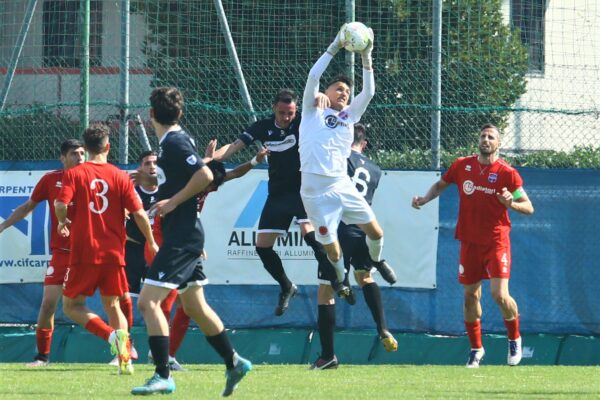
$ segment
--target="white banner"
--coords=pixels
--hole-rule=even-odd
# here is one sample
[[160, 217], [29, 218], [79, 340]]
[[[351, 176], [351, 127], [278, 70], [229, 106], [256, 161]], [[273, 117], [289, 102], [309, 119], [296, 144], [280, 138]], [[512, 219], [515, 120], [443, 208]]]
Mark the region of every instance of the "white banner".
[[[436, 263], [438, 232], [438, 200], [417, 211], [410, 206], [412, 196], [424, 194], [440, 175], [436, 172], [404, 171], [386, 171], [375, 194], [373, 206], [378, 219], [385, 232], [384, 257], [394, 269], [398, 278], [396, 286], [431, 289], [436, 287]], [[206, 232], [206, 249], [209, 257], [205, 264], [205, 269], [211, 283], [222, 284], [276, 284], [263, 267], [255, 249], [255, 232], [267, 194], [267, 174], [265, 170], [252, 170], [245, 177], [228, 182], [217, 191], [208, 196], [201, 218]], [[275, 247], [283, 262], [285, 270], [292, 281], [297, 284], [317, 284], [317, 265], [312, 249], [302, 241], [298, 226], [294, 224], [286, 237], [280, 238]], [[379, 275], [375, 274], [377, 282], [387, 285]]]
[[[209, 257], [205, 264], [205, 269], [211, 284], [276, 284], [265, 270], [255, 251], [255, 232], [267, 194], [267, 170], [252, 170], [244, 177], [228, 182], [216, 192], [209, 195], [202, 213], [202, 220], [206, 235], [206, 249]], [[419, 211], [410, 208], [411, 196], [424, 193], [440, 177], [438, 172], [402, 171], [386, 171], [375, 194], [373, 208], [385, 232], [384, 257], [394, 269], [398, 278], [397, 287], [436, 288], [436, 263], [438, 232], [438, 200], [434, 201]], [[0, 283], [42, 282], [49, 257], [48, 248], [49, 211], [45, 202], [39, 205], [27, 218], [0, 234]], [[275, 247], [291, 280], [297, 284], [317, 284], [317, 264], [311, 248], [303, 242], [298, 226], [293, 223], [287, 236], [280, 238]], [[0, 221], [6, 219], [15, 208], [28, 199], [35, 185], [46, 171], [0, 171]], [[379, 274], [374, 274], [379, 284], [386, 284]]]
[[[49, 244], [49, 238], [50, 216], [47, 201], [36, 207], [24, 220], [20, 221], [0, 234], [0, 283], [17, 283], [42, 282], [50, 259]], [[4, 221], [18, 206], [28, 200], [36, 184], [47, 171], [0, 171], [0, 221]]]

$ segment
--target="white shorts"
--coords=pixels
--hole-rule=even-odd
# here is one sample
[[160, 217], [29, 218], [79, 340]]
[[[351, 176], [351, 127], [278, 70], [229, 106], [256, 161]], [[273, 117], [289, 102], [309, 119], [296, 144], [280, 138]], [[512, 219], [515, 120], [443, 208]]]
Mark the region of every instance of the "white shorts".
[[331, 177], [308, 173], [302, 173], [301, 197], [308, 217], [314, 227], [316, 240], [325, 245], [337, 242], [337, 231], [340, 220], [348, 224], [366, 224], [375, 220], [375, 216], [370, 206], [360, 194], [348, 176], [340, 177]]

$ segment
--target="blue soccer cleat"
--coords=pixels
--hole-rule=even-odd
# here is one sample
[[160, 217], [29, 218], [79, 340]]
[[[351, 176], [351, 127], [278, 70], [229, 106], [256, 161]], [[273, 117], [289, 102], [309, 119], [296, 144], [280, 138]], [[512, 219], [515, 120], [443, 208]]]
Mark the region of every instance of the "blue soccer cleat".
[[252, 368], [252, 363], [236, 354], [235, 353], [234, 358], [237, 362], [234, 368], [226, 370], [225, 377], [226, 375], [226, 385], [222, 395], [224, 397], [230, 396], [237, 387], [239, 383], [244, 377]]
[[162, 378], [159, 374], [155, 373], [143, 386], [134, 387], [131, 392], [131, 394], [136, 395], [149, 395], [157, 393], [162, 394], [169, 394], [174, 392], [176, 387], [174, 381], [172, 377], [166, 378]]

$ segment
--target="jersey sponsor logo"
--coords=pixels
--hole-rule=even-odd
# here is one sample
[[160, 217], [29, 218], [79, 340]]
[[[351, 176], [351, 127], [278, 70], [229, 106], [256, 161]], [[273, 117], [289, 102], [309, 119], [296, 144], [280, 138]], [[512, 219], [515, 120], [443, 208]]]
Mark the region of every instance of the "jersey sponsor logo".
[[325, 125], [330, 128], [336, 128], [338, 124], [338, 118], [334, 115], [330, 115], [326, 117], [325, 118]]
[[264, 142], [264, 146], [270, 151], [277, 152], [282, 152], [292, 148], [297, 145], [297, 141], [295, 135], [289, 135], [280, 141], [268, 141]]
[[192, 154], [186, 158], [186, 162], [190, 165], [196, 165], [198, 160], [196, 156]]
[[159, 186], [165, 183], [166, 181], [165, 173], [164, 172], [161, 167], [157, 166], [156, 169], [157, 182]]
[[495, 183], [497, 181], [498, 175], [495, 173], [490, 173], [488, 176], [488, 181], [491, 183]]
[[495, 194], [495, 189], [482, 186], [481, 185], [475, 186], [473, 182], [469, 180], [465, 180], [463, 184], [463, 191], [466, 195], [470, 195], [474, 193], [476, 191], [484, 192], [486, 194]]

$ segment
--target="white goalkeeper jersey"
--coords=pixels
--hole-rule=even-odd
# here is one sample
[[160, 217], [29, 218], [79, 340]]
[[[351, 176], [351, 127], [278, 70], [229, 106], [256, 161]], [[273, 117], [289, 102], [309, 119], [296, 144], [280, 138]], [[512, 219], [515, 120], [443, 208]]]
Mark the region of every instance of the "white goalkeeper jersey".
[[314, 106], [314, 100], [319, 91], [319, 79], [333, 57], [328, 53], [324, 53], [315, 64], [310, 71], [303, 96], [302, 115], [299, 139], [299, 148], [301, 167], [302, 172], [334, 177], [342, 177], [347, 176], [347, 160], [351, 152], [351, 147], [354, 137], [354, 124], [360, 120], [375, 92], [374, 76], [372, 70], [363, 69], [363, 89], [344, 110], [338, 111], [331, 108], [319, 109]]

